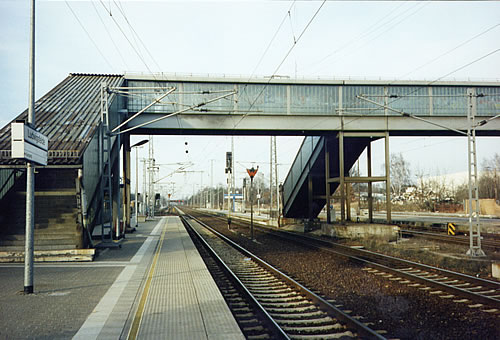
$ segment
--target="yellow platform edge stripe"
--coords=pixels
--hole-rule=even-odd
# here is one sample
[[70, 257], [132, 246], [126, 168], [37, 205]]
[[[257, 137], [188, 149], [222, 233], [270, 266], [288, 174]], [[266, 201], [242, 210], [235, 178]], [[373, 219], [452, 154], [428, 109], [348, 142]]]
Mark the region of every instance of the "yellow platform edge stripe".
[[162, 233], [160, 239], [159, 244], [156, 250], [155, 256], [153, 262], [149, 271], [148, 277], [140, 300], [138, 308], [135, 314], [129, 334], [127, 339], [133, 340], [137, 339], [137, 337], [140, 327], [144, 310], [149, 293], [149, 291], [159, 256], [163, 243], [168, 223], [168, 219], [167, 219]]

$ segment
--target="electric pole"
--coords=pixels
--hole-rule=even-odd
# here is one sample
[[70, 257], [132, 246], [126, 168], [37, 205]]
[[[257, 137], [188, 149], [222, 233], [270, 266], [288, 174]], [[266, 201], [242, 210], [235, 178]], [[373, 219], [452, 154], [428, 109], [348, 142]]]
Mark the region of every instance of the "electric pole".
[[213, 191], [214, 190], [213, 185], [213, 163], [214, 159], [211, 159], [211, 177], [210, 194], [210, 208], [213, 209], [214, 209]]

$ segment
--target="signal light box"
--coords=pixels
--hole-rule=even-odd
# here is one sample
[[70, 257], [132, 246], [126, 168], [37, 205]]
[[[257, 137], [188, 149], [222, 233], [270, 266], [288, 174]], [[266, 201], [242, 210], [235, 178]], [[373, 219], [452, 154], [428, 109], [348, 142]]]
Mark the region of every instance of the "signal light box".
[[41, 165], [47, 165], [48, 145], [48, 138], [44, 135], [21, 122], [11, 123], [11, 157], [21, 159]]

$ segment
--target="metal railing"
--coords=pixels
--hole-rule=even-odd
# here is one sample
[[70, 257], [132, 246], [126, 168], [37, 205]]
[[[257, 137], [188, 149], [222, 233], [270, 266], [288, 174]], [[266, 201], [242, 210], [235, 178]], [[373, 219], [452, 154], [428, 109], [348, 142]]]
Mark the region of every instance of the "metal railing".
[[2, 200], [5, 196], [12, 188], [14, 186], [17, 179], [22, 176], [23, 172], [19, 169], [0, 169], [0, 200]]
[[306, 168], [309, 166], [311, 158], [315, 150], [323, 139], [325, 137], [315, 136], [306, 136], [293, 162], [289, 172], [283, 184], [283, 207], [286, 208], [290, 200], [293, 196], [294, 191], [300, 183], [299, 183]]

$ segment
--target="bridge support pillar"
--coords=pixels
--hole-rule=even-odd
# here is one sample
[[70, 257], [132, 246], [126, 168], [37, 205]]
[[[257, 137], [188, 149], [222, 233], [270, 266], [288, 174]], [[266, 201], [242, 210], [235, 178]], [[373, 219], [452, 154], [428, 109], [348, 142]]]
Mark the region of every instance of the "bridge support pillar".
[[387, 223], [391, 223], [391, 218], [392, 220], [391, 213], [391, 194], [390, 171], [390, 165], [389, 142], [389, 133], [388, 130], [385, 134], [385, 174], [386, 180], [385, 178], [386, 186], [386, 219]]
[[325, 192], [326, 196], [327, 224], [331, 224], [331, 212], [330, 208], [331, 200], [331, 187], [329, 179], [330, 179], [330, 153], [328, 149], [328, 143], [325, 137], [324, 150], [325, 148], [325, 182], [326, 188]]
[[117, 149], [118, 156], [115, 161], [112, 165], [111, 170], [111, 176], [112, 190], [111, 188], [112, 196], [112, 226], [115, 228], [114, 231], [115, 236], [117, 239], [121, 237], [120, 222], [121, 209], [120, 202], [121, 201], [120, 196], [120, 171], [119, 142], [118, 145], [118, 151]]
[[[391, 222], [391, 213], [390, 172], [389, 133], [373, 132], [346, 132], [340, 131], [337, 136], [339, 149], [338, 151], [339, 161], [339, 177], [329, 178], [330, 159], [328, 150], [325, 145], [325, 161], [326, 183], [326, 200], [328, 208], [332, 197], [329, 184], [332, 182], [338, 182], [339, 184], [341, 219], [341, 223], [345, 223], [346, 220], [351, 220], [351, 204], [350, 200], [351, 196], [351, 183], [368, 183], [368, 202], [369, 222], [373, 223], [373, 203], [372, 182], [386, 182], [386, 215], [387, 223]], [[368, 177], [356, 176], [345, 176], [345, 160], [344, 137], [368, 138], [366, 145], [367, 149], [367, 165]], [[371, 141], [381, 138], [385, 138], [385, 176], [372, 176], [372, 158]], [[329, 209], [327, 209], [327, 220], [330, 221], [329, 213]]]
[[[372, 182], [368, 182], [368, 207], [369, 219], [369, 223], [373, 223], [373, 203], [372, 186]], [[369, 142], [367, 146], [367, 171], [368, 177], [372, 177], [372, 165], [371, 158], [372, 160], [371, 145], [371, 141]]]
[[345, 172], [344, 165], [344, 132], [342, 131], [338, 133], [339, 145], [339, 183], [340, 197], [341, 219], [341, 223], [345, 223], [346, 218], [345, 207], [345, 179], [344, 170]]
[[123, 205], [123, 209], [124, 231], [127, 231], [127, 229], [130, 229], [131, 221], [131, 190], [130, 186], [131, 182], [130, 177], [131, 177], [130, 164], [130, 157], [131, 153], [130, 142], [130, 135], [126, 134], [123, 138], [123, 150], [122, 148], [123, 156], [123, 174], [124, 178], [123, 183], [123, 194], [122, 199]]
[[352, 221], [351, 210], [351, 194], [352, 184], [348, 183], [350, 184], [345, 185], [346, 197], [346, 217], [347, 221]]

